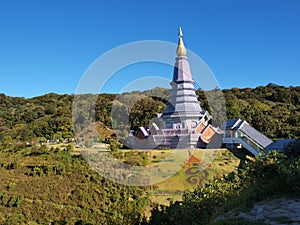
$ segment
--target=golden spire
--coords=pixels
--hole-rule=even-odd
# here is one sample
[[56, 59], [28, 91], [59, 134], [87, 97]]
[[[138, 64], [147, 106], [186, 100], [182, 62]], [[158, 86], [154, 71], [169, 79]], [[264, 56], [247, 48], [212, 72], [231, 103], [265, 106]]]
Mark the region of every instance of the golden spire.
[[180, 26], [178, 35], [179, 37], [178, 46], [176, 52], [177, 56], [186, 56], [186, 49], [185, 47], [182, 39], [183, 35], [181, 27]]

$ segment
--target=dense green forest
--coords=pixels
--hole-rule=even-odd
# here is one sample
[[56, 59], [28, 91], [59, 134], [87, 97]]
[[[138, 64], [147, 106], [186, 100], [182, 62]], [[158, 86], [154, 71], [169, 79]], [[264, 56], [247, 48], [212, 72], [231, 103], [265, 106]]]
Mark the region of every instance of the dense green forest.
[[[34, 142], [49, 140], [71, 140], [74, 136], [74, 129], [72, 119], [72, 103], [75, 95], [60, 95], [52, 93], [28, 99], [19, 97], [10, 97], [0, 93], [0, 136], [1, 144], [5, 146], [11, 143], [18, 143], [18, 141], [36, 141]], [[245, 120], [257, 129], [272, 139], [289, 138], [299, 138], [300, 134], [300, 87], [287, 87], [270, 84], [269, 85], [243, 89], [233, 88], [229, 90], [223, 90], [224, 97], [226, 101], [226, 111], [228, 119], [240, 118]], [[142, 92], [134, 92], [121, 95], [107, 94], [101, 94], [97, 96], [97, 100], [95, 104], [90, 100], [91, 98], [82, 97], [80, 104], [87, 105], [91, 110], [89, 117], [93, 114], [93, 118], [88, 118], [82, 114], [82, 121], [88, 121], [95, 120], [102, 124], [104, 129], [117, 127], [122, 130], [125, 137], [130, 129], [135, 129], [141, 126], [148, 126], [150, 120], [156, 117], [156, 113], [164, 112], [167, 102], [169, 91], [161, 88], [157, 88], [153, 90]], [[202, 108], [211, 111], [204, 91], [198, 90], [197, 92]], [[128, 116], [129, 124], [124, 123], [124, 128], [121, 121], [124, 120], [122, 112], [125, 112]], [[75, 130], [80, 124], [75, 121]], [[112, 133], [103, 135], [104, 139]], [[117, 103], [118, 107], [114, 107]]]
[[241, 118], [245, 120], [257, 129], [272, 139], [287, 138], [291, 138], [295, 137], [299, 138], [300, 134], [300, 104], [299, 106], [300, 98], [300, 87], [284, 87], [273, 84], [269, 84], [266, 86], [261, 86], [253, 89], [249, 88], [241, 89], [234, 88], [229, 90], [224, 90], [224, 94], [226, 99], [227, 113], [227, 118]]
[[[244, 159], [237, 173], [231, 173], [222, 177], [217, 177], [206, 185], [184, 193], [180, 202], [173, 202], [168, 206], [150, 204], [149, 193], [154, 187], [126, 187], [112, 182], [102, 177], [90, 168], [85, 160], [73, 149], [74, 145], [66, 143], [61, 144], [56, 148], [57, 142], [73, 142], [74, 130], [86, 132], [85, 125], [96, 121], [99, 138], [109, 143], [115, 156], [122, 155], [118, 150], [121, 146], [114, 138], [119, 131], [124, 136], [128, 135], [129, 130], [148, 125], [149, 121], [165, 110], [170, 90], [159, 88], [147, 91], [127, 93], [120, 95], [111, 94], [89, 95], [60, 95], [52, 93], [32, 98], [10, 97], [0, 93], [0, 170], [1, 174], [0, 195], [0, 224], [121, 224], [186, 224], [187, 220], [191, 224], [252, 224], [242, 219], [235, 220], [213, 221], [217, 216], [235, 207], [249, 207], [253, 202], [278, 196], [299, 197], [300, 176], [299, 141], [287, 147], [286, 155], [271, 154], [264, 158], [251, 161]], [[253, 88], [223, 90], [228, 119], [239, 118], [243, 119], [272, 139], [300, 138], [300, 87], [287, 87], [271, 84]], [[202, 108], [211, 112], [216, 109], [210, 107], [206, 92], [197, 89]], [[138, 165], [145, 163], [145, 154], [136, 154], [134, 159], [126, 159], [131, 164]], [[79, 109], [90, 109], [89, 112], [79, 110], [74, 122], [74, 105]], [[55, 140], [47, 147], [38, 143], [48, 140]], [[144, 215], [152, 208], [151, 217], [147, 220]], [[113, 131], [116, 126], [119, 130]], [[74, 100], [77, 96], [76, 106]]]

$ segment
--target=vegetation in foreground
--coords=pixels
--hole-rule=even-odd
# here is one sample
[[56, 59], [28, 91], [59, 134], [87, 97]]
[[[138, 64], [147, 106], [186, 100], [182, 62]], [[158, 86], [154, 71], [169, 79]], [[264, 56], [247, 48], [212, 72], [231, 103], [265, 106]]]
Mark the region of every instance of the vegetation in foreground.
[[40, 147], [25, 147], [18, 150], [12, 149], [0, 150], [0, 224], [14, 225], [25, 224], [77, 224], [97, 224], [101, 225], [106, 224], [138, 224], [142, 221], [145, 209], [149, 202], [148, 195], [143, 188], [133, 187], [126, 187], [109, 181], [90, 169], [87, 164], [80, 156], [72, 154], [72, 145], [67, 145], [63, 149], [55, 148], [48, 149], [44, 146]]
[[[229, 218], [217, 221], [215, 220], [218, 216], [223, 215], [230, 211], [237, 211], [249, 208], [256, 202], [282, 197], [295, 198], [300, 198], [300, 157], [299, 159], [300, 148], [299, 141], [297, 148], [298, 156], [296, 157], [289, 155], [288, 156], [279, 154], [276, 152], [269, 153], [266, 157], [256, 159], [252, 161], [246, 161], [238, 171], [237, 173], [233, 172], [225, 176], [216, 178], [202, 187], [198, 187], [193, 191], [187, 191], [183, 194], [182, 201], [173, 202], [168, 206], [162, 206], [158, 205], [153, 211], [149, 224], [171, 225], [172, 224], [189, 224], [230, 224], [234, 225], [243, 224], [254, 224], [254, 222], [248, 221], [242, 218]], [[261, 221], [255, 221], [256, 224], [265, 224]]]
[[[75, 155], [71, 145], [61, 146], [64, 148], [25, 147], [18, 150], [7, 149], [0, 151], [1, 190], [0, 195], [0, 224], [118, 224], [188, 224], [220, 224], [265, 224], [261, 221], [252, 222], [242, 218], [227, 218], [223, 220], [214, 220], [219, 216], [231, 212], [249, 208], [253, 203], [278, 197], [300, 198], [300, 141], [286, 148], [290, 150], [288, 155], [284, 155], [273, 152], [263, 158], [250, 158], [239, 165], [239, 169], [226, 175], [220, 175], [227, 172], [214, 173], [216, 176], [202, 186], [198, 186], [192, 190], [185, 190], [179, 201], [171, 201], [169, 205], [152, 203], [150, 217], [146, 222], [145, 212], [149, 210], [150, 203], [149, 194], [156, 187], [127, 187], [110, 182], [89, 168], [84, 160], [79, 155]], [[220, 165], [222, 157], [228, 158], [229, 151], [221, 151], [215, 162], [215, 170], [219, 164], [220, 169], [226, 165]], [[167, 180], [164, 184], [158, 184], [158, 189], [168, 184]], [[182, 170], [187, 171], [191, 166]]]

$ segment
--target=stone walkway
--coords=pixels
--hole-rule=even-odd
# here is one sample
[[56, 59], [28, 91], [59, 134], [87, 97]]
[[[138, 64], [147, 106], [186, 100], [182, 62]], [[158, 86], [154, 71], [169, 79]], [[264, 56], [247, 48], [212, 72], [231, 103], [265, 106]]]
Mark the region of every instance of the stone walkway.
[[287, 199], [281, 198], [277, 199], [267, 202], [259, 202], [254, 204], [252, 209], [250, 209], [247, 211], [243, 211], [232, 213], [234, 212], [230, 212], [225, 215], [220, 216], [215, 220], [219, 220], [227, 218], [236, 217], [242, 217], [247, 219], [251, 221], [262, 221], [268, 224], [275, 225], [287, 225], [285, 224], [294, 225], [300, 225], [300, 199]]

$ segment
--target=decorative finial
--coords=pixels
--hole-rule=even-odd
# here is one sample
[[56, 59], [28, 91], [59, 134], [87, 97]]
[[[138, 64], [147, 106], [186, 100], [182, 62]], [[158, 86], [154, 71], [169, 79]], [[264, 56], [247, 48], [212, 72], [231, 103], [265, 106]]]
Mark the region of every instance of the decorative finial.
[[179, 37], [178, 46], [176, 52], [177, 56], [186, 56], [186, 49], [185, 47], [182, 39], [183, 35], [181, 27], [180, 26], [178, 35]]
[[182, 28], [180, 26], [178, 36], [181, 37], [183, 37]]

